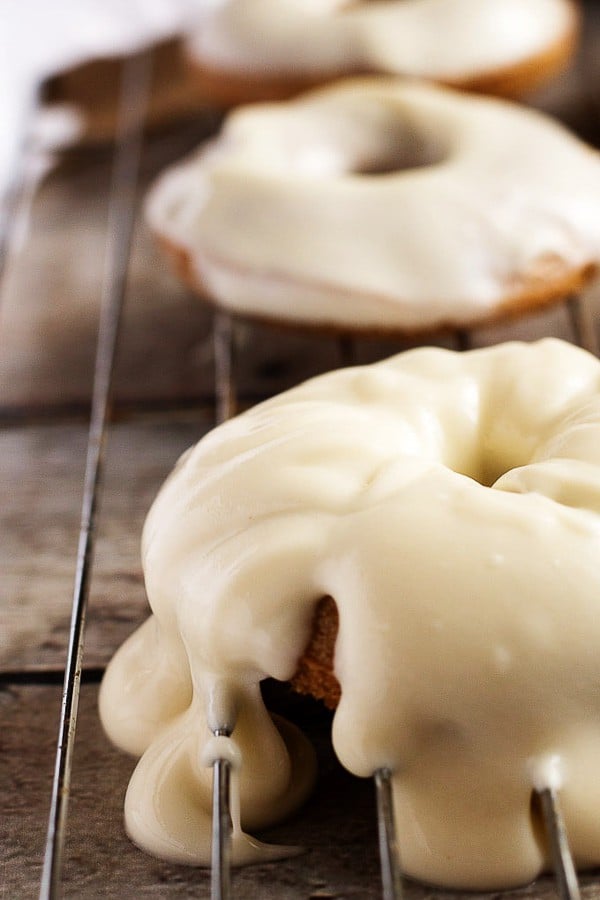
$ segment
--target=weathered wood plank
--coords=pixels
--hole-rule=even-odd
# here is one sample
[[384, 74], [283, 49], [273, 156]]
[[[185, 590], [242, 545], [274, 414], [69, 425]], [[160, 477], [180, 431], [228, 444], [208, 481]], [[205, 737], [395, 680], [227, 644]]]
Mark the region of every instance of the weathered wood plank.
[[[89, 398], [97, 309], [107, 178], [106, 159], [93, 156], [86, 167], [59, 171], [41, 193], [34, 210], [30, 244], [16, 266], [7, 296], [0, 347], [0, 410], [14, 407], [25, 418], [33, 410], [52, 418], [52, 409], [86, 403]], [[0, 667], [3, 671], [61, 666], [67, 639], [83, 470], [85, 427], [80, 424], [25, 425], [1, 431], [0, 496], [4, 497], [0, 514], [0, 547], [3, 632], [0, 636]], [[165, 417], [162, 425], [115, 427], [109, 458], [107, 494], [100, 522], [100, 536], [94, 577], [86, 665], [102, 665], [145, 609], [138, 548], [142, 522], [152, 498], [179, 453], [211, 424], [205, 415], [196, 427], [192, 412], [186, 424]], [[133, 261], [116, 381], [117, 399], [132, 409], [196, 404], [212, 395], [212, 350], [209, 313], [169, 278], [154, 255], [148, 236], [140, 229]], [[238, 328], [237, 372], [247, 398], [266, 396], [341, 362], [335, 339], [241, 324]], [[472, 334], [474, 347], [517, 336], [528, 339], [549, 333], [570, 337], [570, 323], [563, 307]], [[356, 361], [367, 362], [398, 350], [398, 341], [357, 342]], [[150, 145], [147, 169], [153, 171], [173, 149], [172, 139]]]
[[[81, 493], [86, 428], [70, 412], [89, 401], [111, 156], [103, 150], [73, 159], [47, 180], [34, 203], [31, 235], [11, 270], [0, 311], [0, 417], [13, 409], [23, 422], [0, 430], [0, 671], [12, 673], [13, 685], [0, 690], [0, 898], [37, 898], [60, 699], [60, 686], [17, 686], [15, 673], [62, 667], [69, 620]], [[118, 423], [112, 430], [93, 581], [86, 654], [87, 667], [102, 667], [114, 649], [147, 613], [138, 553], [141, 526], [152, 497], [180, 452], [210, 426], [209, 416], [191, 413], [175, 418], [171, 415]], [[271, 840], [308, 846], [307, 854], [286, 863], [243, 870], [234, 880], [239, 899], [379, 898], [371, 786], [347, 776], [331, 757], [327, 717], [310, 706], [286, 697], [278, 705], [304, 726], [317, 743], [323, 774], [316, 796], [299, 818], [273, 831]], [[167, 866], [142, 854], [127, 841], [121, 825], [122, 798], [133, 762], [113, 749], [102, 735], [96, 712], [96, 686], [83, 686], [65, 874], [65, 896], [87, 900], [98, 897], [208, 897], [207, 875], [186, 868]], [[212, 397], [211, 314], [170, 277], [142, 223], [136, 233], [116, 380], [117, 403], [130, 409], [192, 407]], [[245, 325], [239, 328], [238, 377], [248, 399], [267, 395], [340, 362], [335, 340]], [[557, 85], [536, 98], [536, 104], [561, 117], [598, 144], [600, 8], [587, 4], [588, 21], [579, 66]], [[531, 339], [547, 333], [571, 337], [568, 316], [562, 309], [474, 333], [475, 347], [516, 336]], [[206, 133], [206, 122], [150, 141], [144, 157], [144, 183], [170, 161], [189, 149]], [[395, 351], [401, 345], [393, 341], [360, 343], [357, 361], [367, 362]], [[555, 895], [552, 881], [544, 879], [512, 896], [548, 900]], [[408, 900], [455, 900], [459, 895], [408, 885]], [[586, 876], [584, 897], [600, 899], [600, 877]], [[61, 409], [69, 415], [50, 424], [31, 424], [31, 414], [51, 418]], [[592, 298], [598, 320], [599, 289]]]
[[[0, 407], [17, 406], [26, 418], [28, 408], [45, 408], [87, 402], [90, 386], [100, 265], [97, 249], [103, 224], [104, 163], [95, 162], [82, 172], [69, 173], [71, 192], [65, 197], [64, 171], [41, 193], [34, 215], [32, 246], [20, 261], [16, 289], [9, 291], [0, 350]], [[64, 658], [80, 502], [85, 441], [85, 427], [53, 425], [4, 430], [0, 435], [3, 450], [1, 467], [2, 617], [7, 623], [0, 640], [0, 665], [4, 670], [59, 665]], [[107, 498], [103, 510], [86, 660], [89, 665], [102, 665], [123, 633], [126, 618], [137, 621], [144, 606], [137, 550], [142, 521], [152, 497], [179, 452], [210, 424], [173, 426], [166, 424], [131, 432], [118, 425], [109, 458]], [[147, 237], [142, 235], [135, 254], [117, 375], [117, 398], [134, 406], [148, 402], [170, 405], [210, 398], [212, 390], [210, 316], [171, 281], [153, 257]], [[265, 396], [340, 362], [335, 340], [245, 325], [238, 328], [238, 377], [250, 397]], [[570, 337], [568, 319], [562, 307], [515, 323], [475, 331], [473, 346], [519, 336], [527, 339], [549, 333]], [[358, 342], [357, 362], [366, 362], [399, 349], [398, 342]], [[67, 202], [69, 221], [61, 224], [61, 202]], [[81, 204], [96, 211], [92, 217], [81, 217]], [[126, 510], [118, 501], [129, 497]]]
[[[0, 590], [1, 594], [0, 671], [62, 666], [67, 639], [81, 500], [86, 434], [85, 423], [25, 425], [0, 430], [0, 566]], [[196, 441], [212, 423], [209, 417], [189, 411], [178, 419], [157, 413], [155, 423], [119, 423], [112, 428], [108, 454], [105, 498], [101, 509], [97, 555], [94, 572], [85, 665], [101, 666], [146, 610], [139, 557], [139, 541], [144, 517], [158, 488], [185, 447]], [[522, 321], [517, 329], [506, 326], [506, 337], [535, 335], [540, 326], [546, 334], [552, 322], [555, 333], [569, 330], [564, 309]], [[291, 370], [285, 368], [285, 357], [274, 355], [265, 363], [265, 379], [288, 380]], [[358, 362], [377, 356], [376, 347], [361, 343], [357, 351]], [[474, 333], [474, 344], [493, 342], [497, 329]]]
[[[96, 686], [83, 686], [71, 798], [65, 872], [65, 896], [74, 898], [121, 897], [133, 891], [138, 898], [209, 896], [206, 872], [162, 863], [137, 850], [123, 834], [122, 807], [125, 789], [134, 761], [111, 747], [101, 730], [96, 711]], [[236, 898], [263, 898], [352, 897], [375, 898], [379, 896], [372, 787], [347, 775], [332, 758], [328, 738], [328, 716], [304, 701], [292, 701], [320, 748], [322, 772], [321, 788], [299, 817], [263, 836], [270, 841], [308, 846], [307, 854], [279, 864], [248, 868], [235, 875]], [[4, 776], [0, 788], [0, 835], [3, 863], [0, 897], [36, 898], [48, 805], [60, 690], [56, 687], [21, 687], [0, 692], [0, 728]]]
[[[91, 390], [106, 223], [106, 200], [109, 182], [110, 154], [106, 152], [55, 173], [41, 189], [33, 207], [29, 237], [10, 269], [0, 311], [0, 410], [64, 407], [87, 403]], [[141, 220], [134, 241], [115, 381], [115, 393], [117, 404], [173, 403], [210, 397], [213, 391], [211, 309], [190, 294], [171, 275]], [[311, 336], [292, 331], [241, 325], [238, 330], [238, 379], [246, 396], [255, 397], [273, 393], [311, 374], [336, 364], [335, 341], [326, 336]], [[145, 183], [181, 150], [181, 143], [164, 140], [148, 144]]]
[[[32, 214], [30, 237], [12, 267], [3, 297], [0, 338], [0, 408], [79, 404], [86, 401], [90, 393], [100, 280], [102, 272], [111, 153], [106, 150], [83, 154], [49, 178], [38, 194]], [[122, 348], [116, 372], [116, 398], [125, 403], [188, 400], [209, 395], [212, 389], [211, 313], [171, 277], [144, 225], [140, 223], [135, 237], [123, 327]], [[239, 382], [249, 397], [273, 392], [338, 362], [331, 339], [249, 327], [240, 329]], [[596, 87], [600, 40], [600, 14], [588, 4], [583, 46], [577, 65], [553, 85], [533, 98], [536, 104], [584, 131], [598, 119], [593, 102], [600, 102]], [[140, 196], [156, 174], [207, 136], [217, 123], [205, 119], [147, 142]], [[364, 353], [381, 357], [399, 346], [397, 341], [372, 345]], [[550, 326], [542, 319], [541, 329], [530, 333], [541, 334]], [[486, 343], [503, 333], [492, 330]]]
[[[304, 846], [306, 853], [288, 861], [243, 869], [233, 875], [237, 900], [314, 900], [321, 898], [375, 900], [380, 894], [372, 784], [347, 775], [333, 757], [329, 741], [330, 718], [317, 704], [276, 691], [273, 706], [300, 724], [316, 745], [320, 766], [320, 779], [312, 799], [296, 818], [260, 836], [269, 841]], [[122, 827], [122, 801], [134, 760], [115, 750], [103, 735], [96, 711], [97, 687], [83, 685], [71, 797], [64, 884], [64, 896], [84, 900], [101, 897], [174, 898], [210, 896], [206, 871], [168, 865], [139, 851], [127, 840]], [[0, 898], [36, 899], [49, 801], [60, 690], [57, 686], [20, 687], [0, 691], [0, 727], [3, 778], [0, 782], [0, 845], [2, 849], [0, 872]], [[472, 900], [490, 895], [463, 895], [447, 891], [437, 892], [412, 883], [407, 885], [407, 900], [456, 900], [468, 897]], [[548, 877], [510, 895], [517, 900], [553, 900], [556, 888]], [[600, 886], [593, 874], [587, 876], [584, 896], [590, 900], [600, 898]]]
[[[81, 500], [86, 428], [81, 424], [19, 428], [0, 431], [0, 600], [0, 671], [60, 667], [64, 662], [70, 615]], [[139, 540], [144, 517], [158, 488], [182, 451], [205, 431], [208, 423], [199, 417], [169, 424], [116, 424], [111, 431], [106, 467], [106, 487], [100, 514], [96, 559], [92, 582], [86, 664], [93, 667], [103, 665], [120, 642], [147, 611], [140, 566]]]

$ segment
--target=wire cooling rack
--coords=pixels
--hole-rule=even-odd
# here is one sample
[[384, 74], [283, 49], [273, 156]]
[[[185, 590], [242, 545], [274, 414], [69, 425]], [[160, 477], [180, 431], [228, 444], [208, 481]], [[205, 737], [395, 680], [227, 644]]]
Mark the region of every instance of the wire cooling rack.
[[[91, 852], [89, 841], [79, 844], [70, 827], [69, 812], [79, 700], [84, 666], [84, 640], [98, 529], [99, 502], [105, 473], [107, 433], [116, 417], [110, 403], [119, 329], [126, 292], [143, 144], [143, 115], [151, 65], [150, 53], [124, 63], [121, 101], [122, 117], [115, 149], [106, 228], [107, 237], [89, 428], [82, 479], [83, 495], [75, 568], [72, 606], [53, 779], [48, 794], [49, 814], [39, 892], [40, 899], [55, 898], [72, 889], [75, 896], [121, 896], [118, 885], [111, 886], [109, 869], [101, 886], [73, 888], [73, 857]], [[272, 874], [249, 888], [253, 876], [245, 874], [231, 881], [227, 863], [227, 765], [218, 767], [215, 822], [217, 826], [212, 884], [206, 878], [164, 866], [156, 878], [165, 894], [176, 893], [183, 884], [186, 896], [211, 896], [216, 900], [232, 896], [266, 896], [266, 879], [276, 886], [274, 896], [309, 896], [305, 886], [284, 888], [290, 876], [289, 864], [279, 864], [279, 876]], [[215, 419], [220, 422], [235, 411], [240, 380], [236, 364], [236, 345], [244, 346], [244, 327], [224, 313], [215, 313], [209, 342], [213, 345], [214, 382], [198, 404], [201, 419], [214, 404]], [[400, 897], [402, 889], [396, 839], [389, 795], [389, 772], [375, 772], [377, 804], [371, 802], [371, 815], [379, 820], [379, 847], [382, 870], [381, 888], [376, 862], [371, 861], [368, 868], [369, 896]], [[580, 896], [560, 812], [560, 799], [551, 788], [541, 792], [539, 801], [555, 863], [558, 890], [562, 897], [574, 900]], [[597, 332], [592, 308], [580, 298], [566, 298], [562, 324], [576, 341], [597, 352]], [[350, 871], [346, 887], [329, 888], [327, 878], [310, 878], [310, 897], [368, 896]], [[29, 674], [12, 670], [3, 676], [4, 686], [53, 684], [56, 697], [57, 670]], [[342, 365], [359, 360], [361, 350], [353, 340], [341, 337], [332, 353]], [[82, 411], [68, 404], [46, 412], [41, 404], [34, 412], [33, 419], [63, 420]], [[465, 350], [478, 339], [462, 329], [448, 339], [458, 347]], [[18, 408], [6, 404], [1, 417], [5, 429], [20, 422]], [[241, 391], [244, 404], [262, 396], [245, 388]], [[88, 676], [95, 682], [101, 673], [101, 666], [88, 666]], [[317, 719], [316, 731], [327, 729], [314, 711], [300, 713]], [[304, 702], [275, 696], [274, 701], [287, 706]], [[375, 829], [371, 827], [367, 841], [375, 855]], [[553, 890], [548, 881], [537, 892], [540, 896]], [[0, 266], [5, 269], [8, 255], [2, 247]], [[26, 189], [21, 196], [21, 204], [30, 201]], [[11, 896], [10, 878], [2, 890]], [[411, 895], [420, 890], [412, 884], [406, 889]], [[325, 841], [325, 855], [336, 856]], [[102, 791], [102, 781], [97, 772], [97, 790]], [[137, 893], [140, 884], [136, 881], [130, 888]], [[68, 853], [64, 848], [70, 843], [76, 848]], [[182, 415], [182, 405], [179, 401], [176, 412]], [[188, 403], [183, 403], [183, 413], [188, 414]], [[30, 736], [35, 741], [35, 728], [30, 728]], [[358, 805], [367, 803], [362, 794]], [[135, 412], [145, 412], [143, 403]], [[111, 827], [121, 828], [118, 819]]]

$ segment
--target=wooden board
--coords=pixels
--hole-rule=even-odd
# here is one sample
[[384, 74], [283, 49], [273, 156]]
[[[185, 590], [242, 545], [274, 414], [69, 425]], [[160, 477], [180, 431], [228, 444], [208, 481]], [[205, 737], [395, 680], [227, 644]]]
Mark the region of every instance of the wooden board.
[[[86, 439], [85, 417], [90, 397], [105, 236], [111, 153], [101, 149], [74, 154], [42, 186], [32, 207], [29, 232], [3, 286], [0, 310], [0, 678], [0, 898], [36, 898], [46, 823], [60, 695], [60, 683], [37, 683], [63, 668], [69, 623]], [[211, 312], [172, 279], [140, 219], [135, 238], [115, 383], [117, 417], [111, 429], [91, 596], [85, 663], [87, 670], [101, 669], [116, 647], [147, 613], [139, 556], [140, 529], [151, 500], [179, 454], [211, 426], [213, 393]], [[328, 716], [314, 706], [278, 693], [272, 702], [301, 724], [316, 741], [324, 775], [314, 798], [298, 818], [274, 831], [272, 839], [308, 846], [307, 854], [285, 863], [244, 870], [235, 877], [236, 898], [259, 898], [374, 898], [380, 896], [371, 785], [348, 777], [331, 757]], [[121, 826], [122, 798], [133, 762], [112, 749], [101, 732], [96, 711], [96, 684], [84, 686], [76, 754], [65, 880], [65, 897], [208, 897], [207, 875], [151, 860], [128, 843]], [[243, 404], [256, 401], [341, 362], [340, 348], [334, 339], [240, 324], [237, 329], [236, 372]], [[557, 86], [536, 97], [536, 104], [560, 116], [598, 142], [599, 11], [590, 5], [581, 61]], [[144, 151], [142, 190], [167, 163], [191, 149], [215, 124], [206, 119], [150, 140]], [[473, 332], [474, 347], [518, 336], [529, 340], [548, 333], [571, 338], [573, 333], [564, 307], [500, 327]], [[402, 348], [398, 341], [358, 343], [356, 361], [367, 362]], [[513, 895], [545, 900], [555, 893], [548, 878]], [[455, 898], [455, 894], [408, 885], [408, 899]], [[599, 290], [590, 291], [590, 310], [598, 323]], [[586, 897], [600, 897], [598, 881], [587, 877]]]
[[[0, 547], [0, 589], [3, 600], [0, 639], [0, 668], [3, 672], [61, 668], [64, 663], [70, 617], [82, 491], [83, 466], [87, 434], [86, 425], [72, 423], [0, 429], [0, 473], [2, 540]], [[183, 450], [198, 439], [207, 428], [206, 418], [186, 416], [181, 422], [117, 424], [111, 429], [91, 595], [86, 657], [87, 667], [103, 666], [119, 644], [147, 612], [142, 580], [139, 545], [143, 520], [157, 490]]]
[[[328, 736], [330, 725], [329, 715], [311, 702], [274, 691], [269, 704], [303, 725], [316, 747], [320, 765], [319, 783], [310, 802], [294, 819], [259, 836], [266, 841], [304, 847], [303, 853], [286, 861], [245, 868], [233, 874], [235, 900], [371, 900], [381, 897], [372, 782], [353, 778], [333, 758]], [[135, 761], [114, 749], [102, 733], [96, 710], [97, 686], [83, 685], [65, 857], [64, 896], [73, 900], [133, 896], [137, 899], [210, 897], [208, 874], [203, 870], [166, 864], [143, 853], [130, 843], [123, 830], [122, 807], [125, 789]], [[20, 686], [0, 691], [0, 723], [3, 794], [9, 798], [0, 817], [2, 898], [37, 899], [49, 800], [60, 691], [56, 686]], [[555, 883], [547, 877], [510, 895], [515, 900], [554, 900]], [[410, 883], [406, 884], [406, 900], [455, 900], [459, 895]], [[594, 900], [600, 896], [600, 889], [592, 875], [584, 877], [586, 899]], [[490, 895], [469, 894], [472, 900]]]

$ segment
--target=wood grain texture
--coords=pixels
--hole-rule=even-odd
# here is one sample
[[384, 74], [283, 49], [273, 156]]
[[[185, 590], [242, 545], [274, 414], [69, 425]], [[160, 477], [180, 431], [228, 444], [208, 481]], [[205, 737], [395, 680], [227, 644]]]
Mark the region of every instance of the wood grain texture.
[[[305, 846], [305, 853], [286, 862], [245, 868], [234, 875], [235, 895], [242, 900], [321, 897], [377, 898], [379, 892], [372, 784], [352, 778], [333, 760], [328, 739], [331, 718], [316, 705], [283, 696], [274, 705], [302, 721], [316, 743], [321, 759], [321, 776], [317, 792], [299, 816], [287, 824], [262, 835], [264, 840]], [[92, 684], [83, 687], [70, 807], [70, 822], [66, 849], [65, 898], [122, 897], [133, 891], [136, 898], [210, 896], [206, 871], [164, 864], [136, 849], [123, 834], [122, 807], [125, 789], [135, 761], [114, 749], [103, 735], [96, 711], [97, 688]], [[59, 687], [17, 687], [0, 692], [0, 731], [3, 747], [3, 800], [8, 792], [11, 798], [0, 819], [0, 839], [3, 850], [3, 898], [36, 898], [48, 804], [60, 691]]]
[[[63, 668], [69, 621], [86, 436], [85, 415], [89, 403], [105, 230], [110, 153], [102, 149], [73, 154], [42, 186], [32, 208], [29, 236], [10, 268], [0, 307], [0, 673], [4, 673], [0, 688], [0, 900], [37, 898], [60, 699], [60, 685], [22, 683]], [[118, 644], [147, 615], [138, 548], [141, 528], [150, 501], [179, 454], [212, 425], [212, 314], [172, 278], [141, 222], [135, 238], [116, 376], [116, 420], [111, 430], [90, 607], [85, 662], [87, 669], [102, 668]], [[235, 896], [241, 900], [316, 900], [320, 898], [378, 898], [380, 894], [371, 784], [351, 778], [334, 760], [329, 741], [330, 717], [316, 704], [274, 690], [270, 704], [300, 724], [316, 742], [322, 774], [315, 796], [297, 818], [272, 832], [271, 840], [306, 846], [306, 854], [284, 863], [245, 869], [235, 875]], [[84, 900], [98, 898], [209, 897], [206, 873], [164, 865], [131, 846], [120, 824], [123, 797], [133, 761], [114, 750], [103, 736], [96, 713], [96, 685], [84, 685], [76, 750], [64, 896]], [[251, 403], [341, 363], [345, 352], [333, 338], [238, 324], [236, 371], [243, 403]], [[535, 98], [536, 104], [562, 117], [590, 139], [600, 142], [600, 7], [588, 3], [584, 45], [578, 64], [556, 85]], [[470, 336], [473, 347], [518, 336], [528, 340], [548, 333], [572, 337], [566, 311], [560, 308], [502, 326], [478, 330]], [[144, 185], [166, 164], [192, 148], [217, 121], [205, 118], [180, 130], [157, 137], [147, 144], [143, 162]], [[403, 348], [398, 342], [358, 342], [356, 361], [369, 362]], [[556, 894], [550, 878], [513, 893], [512, 897], [548, 900]], [[408, 884], [407, 900], [455, 900], [459, 895]], [[584, 876], [584, 898], [600, 900], [600, 875]], [[590, 305], [598, 322], [599, 290], [590, 292]]]
[[[312, 799], [294, 819], [259, 836], [266, 841], [303, 846], [303, 854], [283, 862], [249, 867], [235, 872], [233, 881], [236, 900], [326, 900], [376, 900], [380, 895], [372, 782], [353, 778], [334, 759], [329, 742], [330, 716], [317, 703], [289, 696], [281, 689], [270, 690], [270, 706], [298, 722], [312, 739], [319, 757], [320, 777]], [[66, 848], [64, 898], [120, 898], [131, 895], [142, 900], [157, 898], [209, 897], [208, 875], [204, 870], [166, 864], [141, 852], [127, 839], [122, 826], [122, 807], [126, 785], [135, 761], [114, 749], [102, 733], [96, 710], [97, 686], [83, 685]], [[57, 686], [21, 686], [0, 690], [0, 730], [3, 760], [1, 794], [3, 814], [0, 818], [1, 867], [0, 898], [6, 900], [37, 898], [49, 798], [60, 690]], [[547, 877], [509, 895], [515, 899], [550, 900], [555, 897], [554, 883]], [[455, 900], [462, 895], [407, 883], [407, 900]], [[584, 876], [584, 898], [595, 900], [600, 896], [600, 888], [592, 874]], [[474, 900], [492, 895], [469, 894]]]
[[[87, 436], [84, 424], [61, 424], [0, 429], [0, 527], [3, 538], [0, 544], [0, 591], [2, 595], [0, 641], [0, 672], [56, 668], [63, 666], [69, 624], [82, 490], [83, 461]], [[181, 453], [207, 430], [207, 419], [189, 417], [165, 424], [116, 424], [111, 430], [91, 592], [86, 664], [93, 667], [104, 665], [115, 649], [147, 612], [142, 580], [139, 545], [143, 520], [157, 490]]]
[[[68, 409], [87, 404], [91, 389], [106, 227], [106, 199], [109, 186], [110, 152], [98, 153], [83, 152], [48, 179], [40, 191], [31, 213], [29, 237], [9, 269], [0, 309], [0, 415]], [[210, 401], [213, 394], [212, 310], [194, 297], [175, 280], [140, 218], [134, 239], [115, 381], [115, 398], [118, 406], [161, 407]], [[285, 330], [238, 324], [238, 380], [248, 401], [274, 393], [336, 363], [336, 340]], [[193, 128], [187, 139], [159, 138], [146, 145], [140, 203], [147, 184], [166, 164], [197, 144], [198, 132]], [[390, 341], [371, 351], [381, 356], [399, 346]]]

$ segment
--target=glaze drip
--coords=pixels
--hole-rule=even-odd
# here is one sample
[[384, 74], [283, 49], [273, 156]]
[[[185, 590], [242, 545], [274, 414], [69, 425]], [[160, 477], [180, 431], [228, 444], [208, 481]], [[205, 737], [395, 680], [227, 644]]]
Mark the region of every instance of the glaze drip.
[[[198, 761], [215, 749], [206, 711], [222, 678], [235, 696], [210, 714], [217, 718], [235, 709], [233, 738], [240, 782], [241, 827], [253, 831], [290, 811], [306, 796], [314, 771], [298, 733], [274, 724], [259, 697], [262, 677], [292, 678], [308, 642], [315, 605], [325, 596], [333, 597], [340, 615], [334, 665], [342, 693], [333, 724], [333, 745], [344, 767], [365, 778], [380, 768], [390, 769], [405, 872], [426, 882], [469, 889], [505, 888], [532, 880], [547, 864], [530, 800], [534, 787], [560, 776], [562, 805], [574, 854], [579, 866], [600, 863], [598, 754], [600, 750], [599, 572], [600, 362], [584, 351], [552, 339], [530, 345], [510, 344], [462, 354], [421, 348], [372, 366], [343, 370], [312, 380], [215, 429], [183, 457], [153, 504], [143, 534], [144, 569], [153, 616], [115, 655], [101, 690], [101, 713], [106, 730], [117, 744], [130, 749], [138, 732], [146, 736], [126, 800], [127, 828], [138, 844], [170, 859], [206, 863], [211, 773]], [[247, 850], [239, 847], [237, 861], [248, 861]]]

